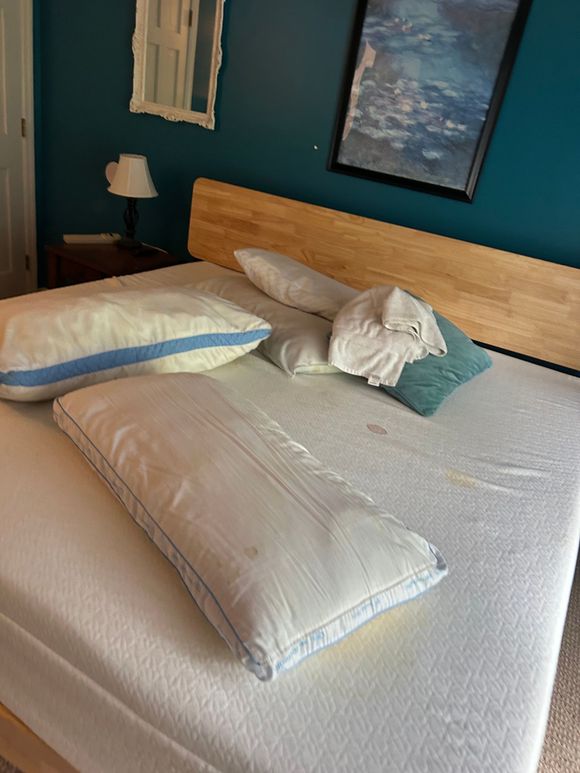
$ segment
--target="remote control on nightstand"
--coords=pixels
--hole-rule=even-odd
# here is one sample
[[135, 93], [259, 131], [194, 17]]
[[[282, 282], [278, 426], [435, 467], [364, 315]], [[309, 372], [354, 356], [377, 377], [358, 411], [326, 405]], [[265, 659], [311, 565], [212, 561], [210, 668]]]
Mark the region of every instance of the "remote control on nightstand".
[[120, 240], [121, 238], [120, 234], [116, 233], [102, 233], [98, 234], [63, 234], [63, 241], [67, 244], [112, 244]]

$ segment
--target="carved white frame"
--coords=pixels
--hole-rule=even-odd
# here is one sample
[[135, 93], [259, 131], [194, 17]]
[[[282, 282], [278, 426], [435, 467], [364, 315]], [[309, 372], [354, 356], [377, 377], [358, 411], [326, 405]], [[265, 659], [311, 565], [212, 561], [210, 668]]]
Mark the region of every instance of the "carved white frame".
[[216, 0], [216, 11], [213, 35], [212, 52], [207, 105], [207, 110], [203, 112], [198, 112], [155, 103], [144, 99], [145, 84], [146, 28], [148, 13], [149, 0], [137, 0], [136, 7], [136, 23], [132, 43], [132, 47], [134, 59], [133, 92], [130, 104], [130, 111], [136, 113], [144, 113], [156, 115], [170, 121], [184, 121], [197, 124], [211, 130], [215, 129], [215, 105], [218, 75], [222, 60], [221, 36], [223, 25], [223, 14], [225, 0]]

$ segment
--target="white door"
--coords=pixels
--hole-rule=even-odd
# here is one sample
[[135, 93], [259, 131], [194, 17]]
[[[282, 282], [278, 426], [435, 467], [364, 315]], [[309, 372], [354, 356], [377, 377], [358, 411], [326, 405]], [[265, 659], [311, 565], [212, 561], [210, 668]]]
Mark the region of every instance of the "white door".
[[145, 99], [158, 104], [172, 106], [185, 109], [191, 109], [193, 82], [193, 68], [199, 11], [199, 0], [152, 0], [149, 4], [145, 84]]
[[34, 193], [32, 115], [32, 12], [30, 0], [0, 0], [0, 298], [23, 293], [34, 288], [36, 266], [34, 244]]

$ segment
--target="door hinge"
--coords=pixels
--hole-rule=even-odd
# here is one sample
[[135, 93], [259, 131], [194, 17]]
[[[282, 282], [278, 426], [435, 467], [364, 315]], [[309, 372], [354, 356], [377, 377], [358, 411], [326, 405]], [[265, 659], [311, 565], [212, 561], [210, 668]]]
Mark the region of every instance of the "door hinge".
[[193, 25], [193, 9], [189, 9], [188, 18], [188, 27], [190, 27], [190, 29]]
[[27, 253], [25, 256], [25, 267], [26, 271], [30, 271], [31, 269], [31, 262], [30, 257]]
[[21, 135], [24, 139], [26, 137], [27, 131], [26, 118], [21, 118]]

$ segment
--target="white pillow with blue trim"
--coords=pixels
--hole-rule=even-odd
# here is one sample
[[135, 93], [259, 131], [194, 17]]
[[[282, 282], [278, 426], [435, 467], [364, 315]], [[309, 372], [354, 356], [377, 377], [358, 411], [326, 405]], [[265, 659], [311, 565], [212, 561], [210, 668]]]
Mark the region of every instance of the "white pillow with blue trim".
[[148, 373], [184, 371], [193, 372], [206, 371], [226, 363], [257, 347], [271, 332], [270, 324], [231, 302], [194, 288], [175, 287], [140, 290], [124, 290], [71, 297], [53, 296], [48, 291], [20, 304], [15, 300], [0, 305], [0, 398], [22, 401], [36, 401], [52, 398], [78, 388], [109, 380]]
[[[336, 474], [326, 468], [257, 407], [215, 379], [206, 376], [184, 373], [148, 376], [103, 384], [74, 392], [54, 401], [54, 418], [164, 555], [173, 563], [195, 601], [244, 666], [262, 680], [270, 680], [316, 652], [330, 646], [386, 610], [421, 594], [443, 578], [448, 570], [441, 554], [422, 537], [411, 531]], [[409, 608], [408, 613], [418, 623], [422, 617]]]

